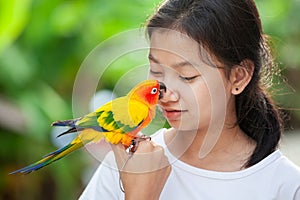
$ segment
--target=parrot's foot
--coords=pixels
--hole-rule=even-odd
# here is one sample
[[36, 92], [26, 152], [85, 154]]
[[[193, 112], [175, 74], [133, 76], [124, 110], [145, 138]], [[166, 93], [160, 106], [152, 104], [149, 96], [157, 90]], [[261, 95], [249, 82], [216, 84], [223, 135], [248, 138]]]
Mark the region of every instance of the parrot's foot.
[[138, 146], [139, 142], [145, 141], [146, 140], [151, 141], [151, 137], [149, 136], [143, 135], [141, 136], [136, 138], [131, 141], [131, 144], [127, 149], [128, 154], [131, 155], [136, 151]]

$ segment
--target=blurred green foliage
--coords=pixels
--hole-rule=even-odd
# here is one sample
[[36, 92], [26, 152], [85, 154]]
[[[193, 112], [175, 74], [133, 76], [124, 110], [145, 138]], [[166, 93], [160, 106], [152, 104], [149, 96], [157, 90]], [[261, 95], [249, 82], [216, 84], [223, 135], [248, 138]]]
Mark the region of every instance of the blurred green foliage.
[[[160, 0], [86, 0], [0, 0], [0, 153], [0, 199], [76, 199], [85, 187], [84, 176], [85, 171], [93, 162], [85, 152], [77, 152], [75, 156], [70, 156], [41, 171], [25, 176], [7, 176], [8, 173], [38, 159], [43, 155], [55, 149], [50, 139], [50, 123], [58, 119], [72, 118], [72, 95], [73, 85], [78, 69], [85, 58], [94, 47], [108, 38], [122, 31], [140, 27]], [[263, 23], [264, 31], [273, 38], [277, 51], [277, 58], [283, 71], [287, 84], [283, 84], [276, 96], [279, 104], [283, 105], [292, 116], [291, 126], [299, 128], [300, 116], [299, 110], [300, 106], [300, 39], [300, 12], [300, 2], [296, 0], [256, 0]], [[121, 75], [129, 68], [114, 67], [106, 73], [100, 87], [112, 89]], [[126, 58], [126, 62], [130, 67], [135, 58]], [[123, 66], [124, 62], [117, 62], [116, 66]]]
[[299, 12], [300, 6], [300, 1], [296, 0], [278, 1], [280, 0], [256, 0], [265, 33], [271, 36], [274, 45], [273, 50], [278, 64], [282, 71], [282, 76], [274, 80], [276, 89], [274, 95], [277, 102], [291, 117], [287, 125], [289, 129], [300, 128], [300, 78], [299, 80], [300, 72], [300, 16]]

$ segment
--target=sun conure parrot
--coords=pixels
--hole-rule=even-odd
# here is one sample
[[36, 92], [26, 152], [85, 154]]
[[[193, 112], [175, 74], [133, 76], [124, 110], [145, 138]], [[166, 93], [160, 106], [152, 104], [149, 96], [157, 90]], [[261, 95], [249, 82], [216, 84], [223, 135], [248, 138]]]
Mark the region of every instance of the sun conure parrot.
[[112, 144], [122, 143], [127, 149], [137, 138], [136, 134], [148, 125], [155, 116], [156, 105], [159, 99], [163, 97], [163, 92], [166, 92], [166, 88], [164, 84], [155, 80], [146, 80], [136, 86], [125, 96], [117, 98], [105, 104], [96, 110], [82, 117], [76, 119], [53, 122], [52, 126], [66, 126], [71, 128], [65, 132], [61, 133], [58, 137], [68, 133], [79, 132], [77, 137], [67, 145], [45, 156], [39, 161], [28, 166], [10, 173], [11, 174], [22, 173], [26, 174], [39, 169], [50, 164], [51, 163], [80, 148], [84, 145], [91, 142], [99, 142], [104, 137], [106, 141]]

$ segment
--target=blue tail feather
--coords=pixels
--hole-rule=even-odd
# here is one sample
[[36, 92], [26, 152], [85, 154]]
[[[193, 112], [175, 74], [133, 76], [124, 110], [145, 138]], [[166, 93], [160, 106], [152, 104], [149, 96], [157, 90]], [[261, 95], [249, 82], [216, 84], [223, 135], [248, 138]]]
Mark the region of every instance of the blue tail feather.
[[66, 146], [59, 149], [44, 156], [43, 157], [40, 161], [37, 162], [20, 169], [9, 173], [10, 175], [13, 174], [19, 173], [26, 174], [30, 173], [46, 166], [50, 164], [55, 161], [59, 160], [60, 159], [65, 156], [60, 157], [60, 154], [73, 146], [74, 144], [71, 143], [67, 145]]
[[18, 173], [28, 174], [41, 168], [47, 165], [44, 164], [46, 163], [42, 163], [38, 164], [33, 164], [20, 169], [12, 172], [8, 174], [10, 175]]

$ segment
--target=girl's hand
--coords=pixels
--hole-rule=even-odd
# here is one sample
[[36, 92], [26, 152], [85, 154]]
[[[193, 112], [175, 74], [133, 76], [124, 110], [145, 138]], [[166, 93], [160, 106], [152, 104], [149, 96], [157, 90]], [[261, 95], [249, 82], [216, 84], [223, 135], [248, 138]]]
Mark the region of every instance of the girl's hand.
[[171, 167], [166, 156], [165, 156], [163, 148], [154, 144], [153, 142], [145, 140], [145, 141], [140, 142], [136, 151], [128, 161], [128, 155], [125, 151], [123, 146], [121, 145], [114, 146], [113, 149], [121, 176], [121, 178], [125, 194], [125, 199], [129, 200], [140, 199], [151, 200], [155, 199], [159, 199], [160, 194], [162, 190], [171, 171]]

